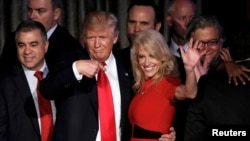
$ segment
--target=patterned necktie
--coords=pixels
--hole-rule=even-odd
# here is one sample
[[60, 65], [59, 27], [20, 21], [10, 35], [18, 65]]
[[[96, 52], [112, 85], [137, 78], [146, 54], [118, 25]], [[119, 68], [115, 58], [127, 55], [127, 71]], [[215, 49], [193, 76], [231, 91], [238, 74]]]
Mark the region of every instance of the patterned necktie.
[[[112, 94], [110, 84], [108, 79], [105, 73], [102, 69], [100, 69], [98, 75], [98, 84], [97, 82], [98, 88], [98, 101], [100, 117], [101, 141], [116, 141], [116, 128], [115, 123], [114, 108]], [[100, 63], [104, 66], [106, 65], [104, 61]]]
[[51, 136], [52, 134], [53, 128], [53, 124], [52, 113], [50, 101], [42, 97], [42, 96], [39, 89], [40, 85], [40, 80], [41, 82], [43, 73], [40, 71], [36, 71], [34, 75], [38, 79], [37, 86], [37, 93], [39, 108], [40, 114], [41, 132], [41, 141], [50, 141]]

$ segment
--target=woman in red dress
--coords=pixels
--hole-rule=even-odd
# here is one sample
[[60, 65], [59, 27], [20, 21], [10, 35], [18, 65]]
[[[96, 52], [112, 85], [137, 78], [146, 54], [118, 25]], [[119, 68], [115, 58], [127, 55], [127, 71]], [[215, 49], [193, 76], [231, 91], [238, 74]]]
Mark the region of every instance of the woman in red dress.
[[152, 30], [145, 30], [147, 31], [142, 31], [137, 34], [133, 43], [131, 55], [132, 64], [135, 81], [133, 88], [136, 94], [131, 103], [129, 109], [129, 120], [132, 126], [132, 132], [131, 141], [157, 141], [162, 134], [168, 134], [174, 118], [175, 110], [175, 100], [184, 100], [188, 98], [192, 99], [196, 96], [197, 88], [197, 83], [194, 71], [194, 69], [200, 58], [204, 52], [200, 53], [196, 50], [201, 46], [197, 40], [194, 44], [192, 38], [190, 41], [188, 50], [184, 53], [182, 46], [180, 49], [185, 67], [187, 77], [185, 86], [181, 84], [177, 74], [177, 67], [175, 62], [175, 58], [170, 52], [163, 36], [158, 31]]

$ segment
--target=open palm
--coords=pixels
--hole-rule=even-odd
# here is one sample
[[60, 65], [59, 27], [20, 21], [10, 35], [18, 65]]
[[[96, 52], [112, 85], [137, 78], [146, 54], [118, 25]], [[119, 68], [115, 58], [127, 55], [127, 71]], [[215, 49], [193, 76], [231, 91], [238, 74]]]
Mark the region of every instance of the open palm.
[[198, 41], [193, 42], [193, 38], [192, 37], [189, 41], [188, 48], [185, 52], [182, 46], [180, 46], [180, 49], [183, 62], [185, 66], [185, 69], [188, 70], [193, 70], [195, 66], [196, 67], [199, 62], [201, 57], [205, 54], [206, 50], [204, 50], [201, 52], [198, 51], [199, 47], [200, 49], [201, 43]]

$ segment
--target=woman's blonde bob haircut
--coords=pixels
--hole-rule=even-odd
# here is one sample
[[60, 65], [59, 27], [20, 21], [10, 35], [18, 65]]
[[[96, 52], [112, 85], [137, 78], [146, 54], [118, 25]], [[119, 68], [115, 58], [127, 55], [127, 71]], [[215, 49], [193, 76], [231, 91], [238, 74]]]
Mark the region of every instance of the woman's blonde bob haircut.
[[177, 68], [177, 66], [175, 58], [171, 53], [165, 39], [160, 32], [151, 29], [149, 30], [141, 31], [137, 33], [134, 40], [132, 44], [131, 58], [132, 64], [133, 74], [135, 79], [135, 83], [133, 86], [133, 90], [137, 92], [141, 90], [144, 80], [145, 82], [145, 77], [144, 73], [139, 64], [138, 56], [139, 54], [139, 48], [142, 47], [151, 55], [162, 62], [162, 64], [159, 70], [159, 72], [157, 72], [155, 80], [153, 84], [157, 84], [164, 76], [169, 75], [178, 75]]

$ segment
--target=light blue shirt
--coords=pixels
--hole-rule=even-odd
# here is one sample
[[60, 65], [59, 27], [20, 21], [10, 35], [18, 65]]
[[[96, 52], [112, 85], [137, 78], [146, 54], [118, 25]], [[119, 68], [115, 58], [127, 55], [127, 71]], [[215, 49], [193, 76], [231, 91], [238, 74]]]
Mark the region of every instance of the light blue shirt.
[[49, 30], [47, 33], [47, 39], [49, 39], [55, 30], [58, 25], [57, 23], [55, 26], [54, 26], [50, 29]]
[[[179, 45], [177, 45], [175, 41], [171, 38], [170, 45], [169, 44], [170, 51], [172, 54], [178, 57], [180, 57], [181, 56], [179, 52], [178, 53]], [[184, 44], [183, 47], [183, 48], [185, 52], [188, 48], [188, 42]]]

